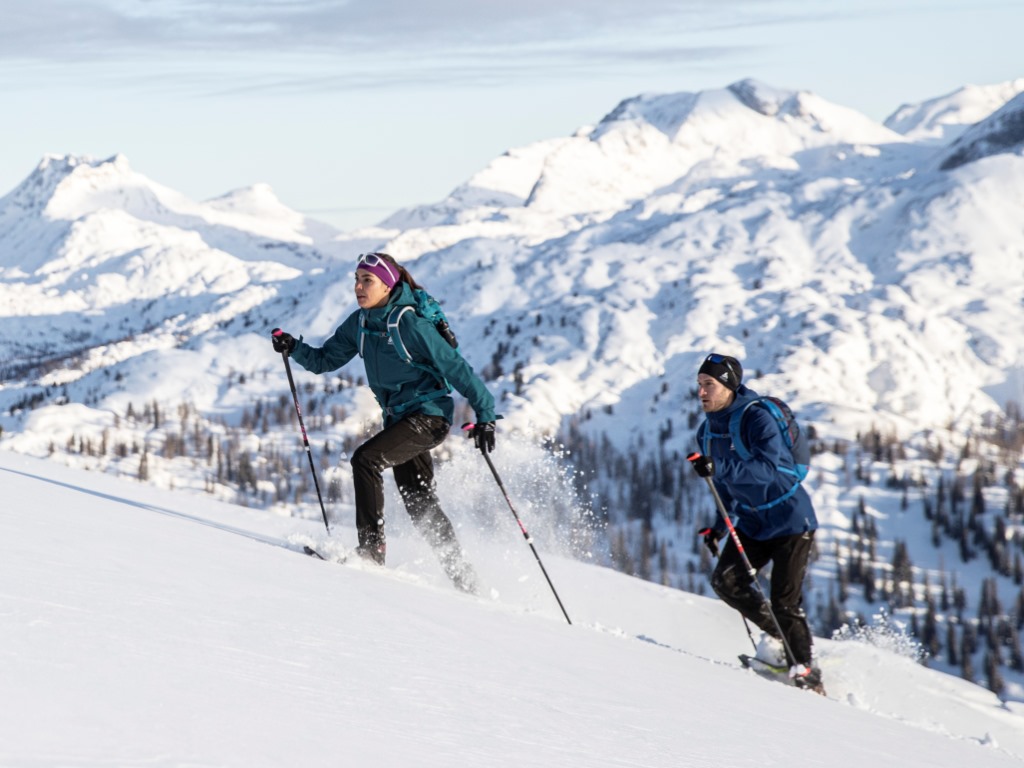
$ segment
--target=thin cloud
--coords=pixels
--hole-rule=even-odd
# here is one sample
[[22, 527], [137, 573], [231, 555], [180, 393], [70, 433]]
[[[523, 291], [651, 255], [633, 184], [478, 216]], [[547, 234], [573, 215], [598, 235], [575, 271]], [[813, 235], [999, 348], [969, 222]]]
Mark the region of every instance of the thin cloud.
[[455, 51], [482, 46], [506, 48], [547, 42], [563, 44], [605, 34], [642, 34], [677, 23], [680, 31], [695, 30], [714, 19], [723, 20], [727, 8], [734, 12], [763, 4], [744, 0], [716, 4], [702, 0], [637, 0], [626, 5], [618, 0], [524, 0], [514, 3], [453, 0], [425, 3], [415, 0], [354, 0], [344, 3], [315, 0], [255, 0], [251, 2], [168, 0], [157, 2], [113, 0], [36, 0], [32, 3], [8, 0], [0, 1], [0, 58], [42, 61], [105, 60], [141, 55], [151, 59], [187, 53], [228, 56], [248, 53], [275, 54], [393, 55], [413, 51]]
[[576, 48], [572, 50], [520, 50], [508, 56], [499, 57], [484, 51], [464, 52], [428, 62], [402, 57], [385, 66], [368, 69], [349, 67], [290, 76], [250, 76], [243, 81], [235, 80], [223, 89], [211, 91], [209, 96], [222, 96], [277, 92], [293, 94], [356, 90], [367, 88], [453, 86], [480, 87], [497, 87], [543, 78], [547, 80], [575, 79], [582, 75], [599, 76], [624, 72], [633, 66], [646, 66], [655, 61], [666, 67], [681, 66], [725, 60], [739, 53], [750, 53], [751, 49], [740, 50], [732, 47], [697, 46], [634, 49], [616, 48]]
[[[756, 57], [771, 46], [771, 29], [780, 23], [834, 21], [837, 16], [887, 13], [885, 9], [825, 8], [816, 0], [779, 3], [772, 0], [558, 0], [520, 0], [511, 3], [487, 0], [250, 0], [0, 0], [0, 80], [7, 88], [32, 88], [38, 84], [77, 83], [205, 96], [243, 95], [254, 92], [322, 92], [417, 85], [502, 85], [590, 73], [597, 77], [657, 63], [666, 67], [711, 65], [728, 58]], [[719, 44], [734, 30], [765, 30], [763, 42], [748, 34], [751, 45]]]
[[595, 76], [651, 64], [711, 63], [738, 52], [738, 47], [699, 44], [699, 29], [728, 22], [725, 9], [751, 11], [764, 3], [738, 0], [722, 5], [704, 1], [640, 0], [626, 5], [617, 0], [526, 0], [514, 3], [445, 0], [425, 4], [416, 0], [355, 0], [345, 3], [316, 0], [257, 0], [249, 2], [110, 0], [36, 0], [32, 4], [0, 0], [0, 60], [13, 64], [0, 70], [0, 81], [8, 88], [31, 88], [37, 83], [88, 83], [92, 85], [207, 96], [242, 95], [255, 92], [314, 92], [431, 85], [495, 86], [589, 73]]

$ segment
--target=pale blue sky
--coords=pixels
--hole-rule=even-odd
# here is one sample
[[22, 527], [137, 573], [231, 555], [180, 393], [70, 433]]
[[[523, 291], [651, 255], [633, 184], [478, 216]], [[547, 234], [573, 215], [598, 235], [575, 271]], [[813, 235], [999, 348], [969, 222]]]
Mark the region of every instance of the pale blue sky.
[[19, 183], [47, 152], [105, 157], [120, 152], [144, 175], [201, 201], [259, 181], [269, 183], [285, 205], [338, 225], [370, 224], [399, 207], [438, 200], [506, 149], [573, 132], [598, 120], [622, 99], [639, 93], [696, 91], [752, 77], [781, 88], [808, 90], [881, 121], [902, 104], [943, 95], [963, 85], [997, 83], [1024, 76], [1019, 30], [1024, 29], [1024, 3], [999, 0], [789, 0], [581, 0], [498, 2], [485, 0], [54, 0], [0, 0], [0, 94], [0, 196]]

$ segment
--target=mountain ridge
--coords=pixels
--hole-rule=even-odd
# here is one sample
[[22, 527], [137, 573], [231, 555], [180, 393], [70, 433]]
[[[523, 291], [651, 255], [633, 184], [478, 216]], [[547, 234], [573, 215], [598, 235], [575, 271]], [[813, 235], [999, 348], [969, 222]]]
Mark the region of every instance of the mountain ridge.
[[[975, 418], [1000, 404], [957, 383], [957, 370], [978, 370], [985, 385], [996, 391], [1000, 373], [1012, 380], [1024, 364], [1003, 339], [1023, 330], [1019, 317], [996, 317], [1012, 306], [1023, 236], [1014, 226], [1000, 228], [1008, 240], [994, 253], [980, 247], [968, 258], [954, 255], [990, 243], [982, 226], [969, 224], [1020, 178], [1015, 154], [1002, 155], [1000, 173], [975, 178], [973, 165], [934, 171], [931, 161], [951, 151], [916, 143], [816, 96], [745, 80], [720, 89], [694, 94], [646, 95], [623, 100], [591, 130], [507, 152], [437, 205], [396, 213], [377, 228], [350, 233], [319, 229], [282, 205], [264, 184], [197, 204], [140, 176], [120, 154], [103, 161], [47, 157], [24, 183], [0, 200], [0, 221], [7, 244], [0, 251], [11, 317], [111, 310], [122, 325], [131, 314], [115, 309], [124, 295], [157, 302], [170, 293], [216, 304], [232, 293], [253, 294], [230, 310], [271, 325], [287, 322], [272, 307], [291, 303], [298, 311], [294, 321], [325, 335], [353, 305], [344, 292], [353, 246], [387, 249], [432, 277], [433, 288], [461, 320], [467, 353], [483, 367], [497, 322], [514, 327], [528, 317], [540, 331], [529, 346], [507, 343], [516, 368], [541, 399], [554, 396], [545, 382], [552, 366], [564, 365], [596, 383], [568, 401], [565, 413], [615, 400], [616, 378], [624, 391], [645, 378], [688, 369], [708, 347], [728, 347], [817, 414], [824, 415], [827, 399], [800, 397], [792, 369], [803, 367], [811, 390], [824, 391], [829, 380], [851, 381], [834, 352], [853, 340], [870, 364], [865, 386], [850, 384], [844, 421], [874, 412], [894, 424], [937, 426], [955, 420], [958, 410]], [[870, 327], [877, 324], [916, 360], [914, 379], [938, 379], [944, 400], [968, 405], [949, 410], [936, 400], [901, 391], [887, 395], [887, 358], [897, 350]], [[703, 160], [692, 152], [695, 137], [725, 139], [718, 126], [731, 115], [734, 130], [750, 135], [742, 120], [769, 121], [788, 138], [766, 138], [737, 152], [722, 144], [731, 159]], [[804, 335], [760, 351], [746, 339], [796, 322]], [[587, 327], [559, 357], [564, 342], [531, 307], [557, 308], [556, 325]], [[270, 211], [286, 239], [275, 239], [255, 223]], [[660, 333], [652, 320], [670, 310], [679, 320]], [[721, 307], [718, 333], [697, 319]], [[936, 327], [927, 350], [914, 340], [925, 326]], [[956, 282], [963, 300], [943, 295], [942, 283]], [[237, 328], [240, 324], [219, 312], [211, 322]], [[947, 312], [933, 315], [926, 305], [941, 298]], [[24, 330], [43, 346], [46, 328]], [[162, 322], [179, 313], [170, 300]], [[946, 224], [952, 215], [961, 222], [956, 232]], [[582, 301], [581, 287], [600, 301]], [[502, 397], [512, 389], [505, 373]], [[36, 252], [32, 242], [53, 244]]]

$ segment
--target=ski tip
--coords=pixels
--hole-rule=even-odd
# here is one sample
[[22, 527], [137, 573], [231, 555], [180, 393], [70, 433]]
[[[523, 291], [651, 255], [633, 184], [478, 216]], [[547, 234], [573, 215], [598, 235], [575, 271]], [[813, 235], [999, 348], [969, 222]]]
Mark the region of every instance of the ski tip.
[[748, 654], [739, 654], [738, 657], [742, 665], [747, 668], [753, 669], [756, 671], [765, 671], [780, 675], [788, 675], [788, 667], [775, 664], [770, 662]]
[[307, 545], [303, 545], [303, 552], [308, 555], [312, 556], [321, 560], [326, 560], [326, 558], [315, 550]]
[[340, 564], [348, 563], [349, 559], [347, 552], [336, 553], [332, 553], [330, 547], [327, 548], [327, 553], [318, 550], [308, 545], [302, 545], [302, 552], [305, 554], [320, 560]]

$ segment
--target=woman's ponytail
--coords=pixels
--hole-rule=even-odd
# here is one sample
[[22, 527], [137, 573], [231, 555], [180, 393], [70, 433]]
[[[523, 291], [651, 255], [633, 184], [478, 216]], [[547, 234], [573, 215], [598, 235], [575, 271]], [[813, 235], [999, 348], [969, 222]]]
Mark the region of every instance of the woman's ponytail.
[[406, 268], [398, 263], [391, 255], [385, 253], [377, 252], [376, 255], [386, 261], [395, 268], [399, 275], [399, 281], [408, 284], [413, 289], [421, 289], [422, 287], [415, 280]]

